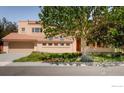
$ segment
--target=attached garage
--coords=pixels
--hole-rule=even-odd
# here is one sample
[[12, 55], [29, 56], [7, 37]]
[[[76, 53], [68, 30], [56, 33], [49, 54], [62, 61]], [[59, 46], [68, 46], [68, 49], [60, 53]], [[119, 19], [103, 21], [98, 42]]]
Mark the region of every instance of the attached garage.
[[34, 50], [34, 43], [32, 42], [9, 42], [8, 48], [8, 52], [11, 53], [18, 53], [31, 52]]
[[3, 38], [2, 39], [4, 43], [3, 47], [3, 51], [7, 53], [29, 53], [33, 51], [35, 51], [33, 50], [37, 48], [35, 46], [37, 45], [35, 45], [37, 41], [38, 40], [34, 37], [29, 35], [14, 33], [10, 33], [10, 34], [6, 36]]

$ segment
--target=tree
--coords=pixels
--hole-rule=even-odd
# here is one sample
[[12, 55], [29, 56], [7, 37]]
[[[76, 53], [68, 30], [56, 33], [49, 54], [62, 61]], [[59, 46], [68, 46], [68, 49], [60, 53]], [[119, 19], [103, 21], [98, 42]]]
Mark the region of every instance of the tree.
[[86, 38], [88, 32], [90, 29], [91, 21], [90, 23], [90, 18], [93, 7], [88, 7], [84, 6], [86, 7], [78, 6], [67, 6], [69, 7], [63, 6], [65, 7], [61, 6], [46, 6], [41, 8], [41, 14], [40, 12], [39, 16], [41, 20], [42, 23], [43, 21], [43, 27], [45, 28], [44, 32], [48, 38], [49, 37], [59, 35], [66, 36], [70, 36], [76, 38], [81, 38], [85, 39], [85, 36]]
[[[40, 18], [43, 23], [43, 25], [45, 29], [44, 31], [45, 33], [48, 37], [51, 36], [60, 35], [60, 34], [64, 36], [71, 36], [75, 38], [80, 38], [84, 39], [89, 42], [98, 42], [103, 43], [106, 45], [108, 45], [114, 47], [118, 47], [124, 44], [123, 40], [120, 39], [122, 39], [122, 35], [120, 35], [123, 31], [124, 33], [123, 27], [124, 29], [124, 7], [119, 7], [101, 6], [76, 6], [62, 7], [58, 6], [54, 7], [46, 6], [48, 7], [43, 7], [41, 8], [41, 12], [39, 15]], [[84, 46], [82, 45], [82, 47], [86, 47]]]
[[115, 38], [114, 36], [115, 42], [114, 43], [115, 47], [119, 47], [123, 45], [124, 45], [124, 37], [123, 39], [124, 35], [124, 7], [122, 6], [115, 6], [117, 7], [112, 7], [111, 13], [110, 20], [114, 25], [114, 27], [112, 28], [116, 29], [116, 33], [115, 31], [116, 35]]
[[[92, 30], [90, 31], [89, 32], [87, 36], [87, 41], [90, 42], [94, 42], [92, 43], [96, 42], [103, 43], [106, 45], [112, 44], [109, 42], [113, 42], [113, 39], [111, 34], [109, 30], [112, 30], [110, 25], [109, 16], [111, 16], [110, 14], [110, 10], [108, 10], [112, 7], [106, 6], [96, 6], [92, 12], [92, 28], [91, 26]], [[114, 31], [113, 29], [112, 33]]]
[[1, 39], [5, 36], [12, 32], [16, 32], [17, 30], [17, 24], [14, 22], [12, 22], [8, 21], [4, 16], [0, 21], [0, 41], [1, 43]]
[[94, 26], [93, 24], [93, 29], [89, 34], [90, 36], [88, 38], [89, 42], [95, 42], [93, 41], [97, 42], [96, 41], [112, 47], [119, 47], [123, 45], [124, 43], [123, 38], [124, 40], [123, 36], [124, 30], [123, 31], [124, 27], [124, 7], [97, 7], [96, 10], [95, 17], [98, 17], [94, 19], [93, 18]]

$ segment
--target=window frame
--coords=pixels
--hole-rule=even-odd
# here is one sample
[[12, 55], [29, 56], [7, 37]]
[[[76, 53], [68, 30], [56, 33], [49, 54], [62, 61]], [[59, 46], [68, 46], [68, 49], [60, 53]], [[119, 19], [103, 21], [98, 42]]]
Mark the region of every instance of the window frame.
[[[42, 32], [41, 28], [37, 27], [33, 27], [32, 30], [33, 33], [37, 33]], [[38, 30], [39, 28], [39, 32]]]
[[58, 39], [60, 38], [56, 36], [53, 38]]
[[53, 46], [53, 43], [48, 43], [48, 46]]
[[59, 40], [64, 40], [64, 37], [62, 36], [58, 37], [61, 39]]
[[42, 43], [43, 46], [47, 46], [47, 43]]
[[25, 32], [25, 27], [22, 27], [21, 30], [23, 32]]
[[[64, 43], [60, 43], [60, 46], [63, 46], [66, 44]], [[64, 45], [62, 45], [62, 44], [63, 44]]]
[[58, 46], [60, 44], [58, 43], [54, 43], [54, 46]]
[[72, 44], [70, 43], [66, 43], [66, 46], [70, 46]]
[[48, 37], [49, 40], [53, 40], [53, 37]]

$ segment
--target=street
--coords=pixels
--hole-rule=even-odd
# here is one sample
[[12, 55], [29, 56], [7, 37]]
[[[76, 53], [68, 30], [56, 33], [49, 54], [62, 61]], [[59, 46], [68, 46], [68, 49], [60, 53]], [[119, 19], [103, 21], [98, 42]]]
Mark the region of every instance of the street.
[[118, 66], [108, 67], [104, 67], [88, 66], [78, 67], [74, 66], [76, 67], [70, 66], [2, 66], [4, 67], [0, 67], [0, 76], [124, 76], [124, 66]]

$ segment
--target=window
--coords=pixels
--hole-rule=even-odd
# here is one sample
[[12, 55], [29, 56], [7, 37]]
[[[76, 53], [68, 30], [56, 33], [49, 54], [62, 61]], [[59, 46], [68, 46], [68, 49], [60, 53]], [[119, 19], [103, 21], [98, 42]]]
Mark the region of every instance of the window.
[[70, 43], [66, 43], [66, 46], [70, 46]]
[[89, 46], [89, 42], [86, 42], [86, 46]]
[[48, 39], [51, 40], [53, 40], [53, 37], [49, 37]]
[[58, 43], [54, 43], [55, 46], [58, 46]]
[[41, 28], [32, 28], [32, 32], [41, 32]]
[[101, 43], [99, 42], [97, 42], [97, 47], [101, 47]]
[[55, 38], [56, 39], [58, 39], [57, 35]]
[[64, 37], [62, 36], [60, 36], [60, 40], [64, 40]]
[[61, 46], [64, 46], [64, 43], [60, 43]]
[[22, 31], [25, 31], [25, 28], [22, 28]]
[[46, 43], [41, 44], [44, 46], [46, 46]]
[[95, 43], [93, 43], [93, 47], [95, 47]]
[[49, 46], [52, 46], [52, 43], [48, 43]]

